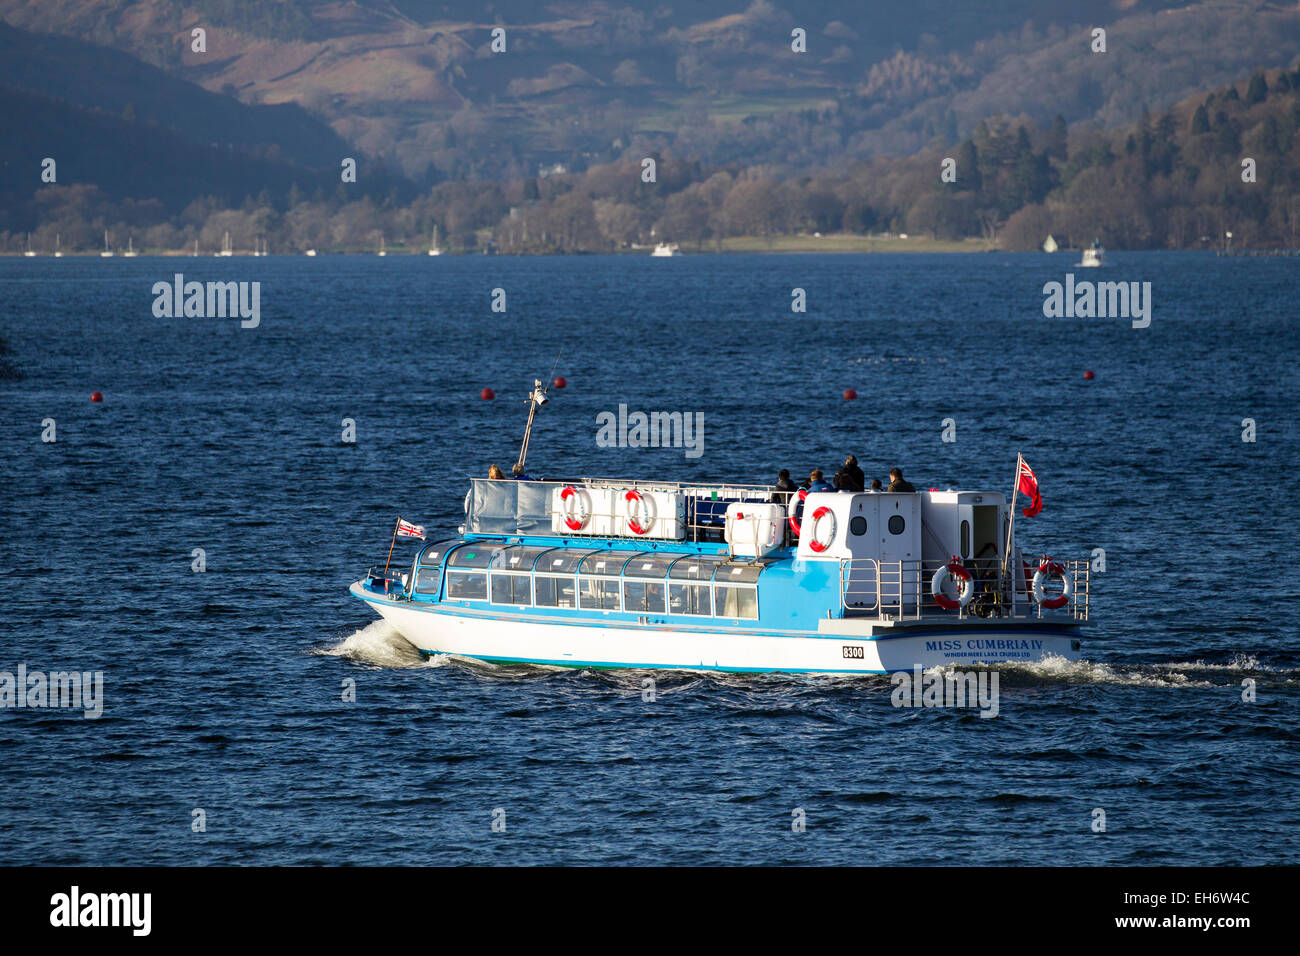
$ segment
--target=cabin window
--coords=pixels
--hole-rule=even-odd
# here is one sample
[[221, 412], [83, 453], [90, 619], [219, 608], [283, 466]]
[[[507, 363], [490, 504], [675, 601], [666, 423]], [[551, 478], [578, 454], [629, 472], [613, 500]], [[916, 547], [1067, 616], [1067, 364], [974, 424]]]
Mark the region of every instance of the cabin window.
[[631, 613], [664, 613], [665, 609], [664, 583], [648, 581], [626, 580], [624, 584], [624, 611]]
[[619, 610], [619, 580], [615, 577], [590, 577], [584, 576], [579, 578], [579, 606], [584, 609]]
[[448, 551], [453, 547], [461, 543], [459, 539], [450, 539], [427, 544], [419, 554], [419, 564], [423, 567], [440, 567]]
[[895, 514], [890, 517], [888, 524], [888, 529], [891, 534], [898, 535], [903, 534], [907, 523], [901, 515]]
[[526, 571], [531, 570], [538, 558], [555, 549], [543, 547], [521, 546], [513, 546], [497, 552], [491, 559], [490, 566], [493, 570]]
[[526, 574], [514, 574], [493, 572], [491, 582], [491, 602], [498, 604], [523, 605], [531, 604], [530, 577]]
[[419, 569], [416, 576], [414, 591], [419, 594], [437, 594], [440, 588], [441, 578], [441, 570], [436, 567]]
[[580, 563], [587, 557], [596, 553], [590, 550], [576, 550], [554, 549], [539, 557], [536, 564], [536, 571], [540, 573], [557, 574], [572, 574], [577, 571]]
[[534, 580], [535, 604], [540, 607], [576, 608], [576, 578], [569, 576], [560, 576], [537, 574]]
[[860, 515], [852, 518], [850, 522], [849, 529], [850, 533], [855, 536], [861, 536], [865, 534], [867, 530], [867, 519]]
[[447, 581], [447, 595], [448, 599], [465, 600], [487, 600], [487, 572], [478, 572], [449, 570], [446, 575]]
[[970, 526], [968, 521], [962, 520], [960, 527], [960, 550], [962, 558], [969, 558], [970, 554]]
[[486, 568], [493, 557], [508, 546], [501, 544], [485, 544], [477, 542], [471, 542], [465, 546], [452, 551], [447, 560], [448, 567], [478, 568]]
[[758, 619], [757, 591], [755, 587], [714, 585], [715, 616], [731, 618]]
[[684, 584], [673, 582], [669, 586], [669, 611], [674, 614], [709, 616], [712, 612], [709, 584]]

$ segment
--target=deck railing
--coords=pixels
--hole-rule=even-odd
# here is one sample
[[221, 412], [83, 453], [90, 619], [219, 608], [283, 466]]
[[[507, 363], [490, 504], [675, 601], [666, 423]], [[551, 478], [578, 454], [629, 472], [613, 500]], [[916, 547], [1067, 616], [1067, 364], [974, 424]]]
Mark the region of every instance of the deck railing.
[[[552, 535], [552, 504], [554, 491], [569, 486], [593, 491], [606, 489], [680, 493], [685, 498], [684, 539], [693, 542], [723, 541], [726, 509], [730, 503], [741, 501], [787, 503], [788, 493], [775, 491], [774, 486], [729, 483], [645, 482], [617, 479], [582, 478], [569, 481], [527, 481], [474, 479], [466, 500], [466, 533]], [[607, 537], [640, 538], [628, 529], [619, 527], [616, 515], [596, 512], [589, 519], [604, 519], [604, 526], [614, 529]], [[783, 546], [795, 544], [787, 522]]]
[[864, 559], [843, 559], [840, 563], [840, 588], [842, 608], [846, 616], [871, 615], [894, 620], [915, 620], [931, 616], [968, 617], [1058, 618], [1063, 616], [1087, 621], [1090, 613], [1090, 566], [1087, 560], [1071, 560], [1060, 562], [1072, 584], [1071, 599], [1060, 609], [1045, 609], [1035, 603], [1024, 571], [1002, 575], [998, 559], [975, 559], [962, 562], [974, 579], [975, 593], [965, 608], [950, 610], [940, 607], [931, 594], [931, 578], [948, 560], [911, 560], [885, 561]]

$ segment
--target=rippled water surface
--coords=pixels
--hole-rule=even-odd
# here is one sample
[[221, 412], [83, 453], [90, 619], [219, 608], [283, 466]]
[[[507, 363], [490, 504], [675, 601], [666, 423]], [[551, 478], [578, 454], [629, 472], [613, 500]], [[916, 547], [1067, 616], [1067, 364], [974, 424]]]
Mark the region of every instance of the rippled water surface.
[[[0, 329], [24, 378], [0, 384], [0, 553], [8, 582], [0, 669], [104, 671], [104, 716], [92, 721], [68, 710], [0, 709], [0, 863], [809, 863], [1300, 863], [1300, 649], [1296, 613], [1298, 284], [1300, 260], [1122, 253], [1095, 279], [1151, 281], [1155, 312], [1147, 330], [1118, 319], [1043, 319], [1042, 283], [1063, 278], [1073, 258], [1001, 255], [507, 259], [458, 257], [0, 260]], [[346, 590], [368, 565], [383, 561], [396, 514], [446, 532], [457, 525], [467, 477], [515, 460], [531, 377], [547, 375], [557, 357], [569, 384], [541, 414], [528, 461], [534, 473], [761, 481], [858, 456], [870, 477], [900, 464], [915, 485], [1008, 490], [1019, 450], [1038, 472], [1046, 504], [1041, 516], [1017, 525], [1025, 552], [1077, 557], [1104, 548], [1085, 663], [1002, 668], [1000, 713], [892, 707], [889, 680], [657, 673], [658, 699], [642, 701], [643, 673], [507, 668], [418, 655]], [[242, 330], [234, 319], [155, 319], [151, 286], [180, 270], [187, 278], [261, 281], [261, 327]], [[705, 452], [597, 448], [595, 415], [618, 408], [705, 412]], [[806, 289], [808, 314], [789, 312], [794, 287]], [[490, 312], [492, 289], [506, 289], [508, 312]], [[940, 441], [943, 418], [955, 420], [957, 442]], [[345, 417], [356, 421], [356, 443], [340, 441]], [[806, 812], [807, 832], [791, 832], [793, 809]], [[41, 442], [44, 419], [54, 419], [58, 441]], [[192, 572], [193, 549], [205, 549], [207, 571]], [[1242, 442], [1244, 418], [1256, 421], [1257, 441]], [[345, 680], [356, 681], [356, 703], [341, 700]]]

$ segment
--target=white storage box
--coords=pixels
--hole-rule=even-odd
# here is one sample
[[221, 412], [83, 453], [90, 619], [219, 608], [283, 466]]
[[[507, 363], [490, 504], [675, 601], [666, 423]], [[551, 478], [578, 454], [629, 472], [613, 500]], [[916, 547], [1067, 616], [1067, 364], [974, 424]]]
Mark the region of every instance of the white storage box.
[[734, 555], [742, 557], [761, 557], [777, 549], [783, 540], [783, 528], [786, 517], [785, 509], [780, 504], [761, 502], [734, 502], [727, 507], [725, 529], [726, 539]]

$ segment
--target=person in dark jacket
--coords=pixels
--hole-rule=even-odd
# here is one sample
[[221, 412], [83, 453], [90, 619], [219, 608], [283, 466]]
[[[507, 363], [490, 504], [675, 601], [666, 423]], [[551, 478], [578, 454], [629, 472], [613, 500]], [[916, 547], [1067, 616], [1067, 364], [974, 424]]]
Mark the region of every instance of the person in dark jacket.
[[889, 492], [905, 492], [910, 493], [915, 492], [914, 486], [905, 480], [900, 469], [896, 467], [890, 470], [889, 474], [891, 481], [886, 490]]
[[798, 486], [792, 481], [788, 469], [781, 469], [778, 474], [778, 479], [776, 483], [772, 497], [773, 502], [786, 506], [791, 496], [799, 490]]
[[862, 469], [858, 466], [856, 456], [848, 455], [843, 466], [838, 473], [840, 479], [839, 488], [844, 491], [859, 492], [864, 490], [865, 477]]

